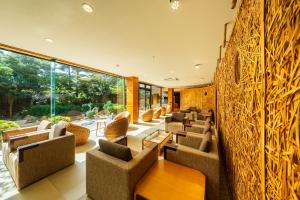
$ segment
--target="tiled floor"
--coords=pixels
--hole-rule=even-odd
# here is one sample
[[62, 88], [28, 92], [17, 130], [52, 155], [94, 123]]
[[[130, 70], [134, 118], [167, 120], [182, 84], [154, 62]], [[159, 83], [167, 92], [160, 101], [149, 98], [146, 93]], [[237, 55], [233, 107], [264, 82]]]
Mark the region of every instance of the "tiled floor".
[[[29, 186], [25, 188], [20, 191], [16, 190], [15, 186], [5, 166], [2, 161], [2, 153], [0, 149], [0, 199], [36, 200], [57, 200], [55, 199], [75, 200], [79, 199], [82, 200], [87, 199], [85, 192], [85, 153], [89, 150], [97, 147], [98, 139], [102, 137], [96, 137], [95, 131], [92, 131], [90, 138], [88, 143], [82, 146], [76, 148], [75, 164], [60, 171]], [[128, 131], [128, 135], [137, 135], [142, 132], [152, 128], [164, 128], [163, 118], [148, 123], [140, 122], [130, 126]]]

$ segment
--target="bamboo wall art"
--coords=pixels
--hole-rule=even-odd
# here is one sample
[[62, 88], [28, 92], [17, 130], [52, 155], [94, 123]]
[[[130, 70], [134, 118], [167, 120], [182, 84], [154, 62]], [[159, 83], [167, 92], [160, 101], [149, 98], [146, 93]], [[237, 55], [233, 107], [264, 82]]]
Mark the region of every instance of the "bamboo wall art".
[[215, 78], [217, 93], [217, 126], [220, 133], [233, 198], [241, 200], [254, 199], [300, 199], [300, 122], [300, 60], [299, 56], [300, 44], [300, 0], [243, 0], [241, 4], [231, 37], [227, 45], [225, 54], [218, 65]]

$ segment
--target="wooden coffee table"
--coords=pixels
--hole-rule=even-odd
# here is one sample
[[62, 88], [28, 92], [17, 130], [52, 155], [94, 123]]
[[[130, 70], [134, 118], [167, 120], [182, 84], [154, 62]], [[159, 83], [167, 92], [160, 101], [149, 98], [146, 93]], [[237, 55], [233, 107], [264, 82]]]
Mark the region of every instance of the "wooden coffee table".
[[160, 160], [155, 163], [141, 179], [136, 186], [134, 196], [135, 200], [143, 200], [147, 199], [152, 200], [181, 200], [185, 199], [192, 200], [205, 200], [205, 176], [199, 171], [165, 160]]

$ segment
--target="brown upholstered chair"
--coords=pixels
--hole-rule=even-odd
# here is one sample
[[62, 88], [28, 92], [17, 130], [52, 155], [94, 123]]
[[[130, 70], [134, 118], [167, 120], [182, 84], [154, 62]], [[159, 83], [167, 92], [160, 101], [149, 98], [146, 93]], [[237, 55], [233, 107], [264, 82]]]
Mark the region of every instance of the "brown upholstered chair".
[[115, 120], [122, 118], [124, 118], [124, 117], [128, 119], [128, 126], [130, 124], [131, 118], [130, 112], [126, 111], [124, 111], [120, 113], [115, 116], [114, 119]]
[[172, 116], [169, 116], [165, 118], [165, 130], [168, 131], [175, 133], [179, 131], [184, 131], [185, 124], [188, 124], [189, 122], [188, 118], [187, 117], [186, 118], [184, 113], [172, 113]]
[[[220, 195], [220, 170], [221, 164], [219, 158], [218, 146], [218, 142], [217, 137], [212, 136], [209, 134], [198, 134], [198, 135], [187, 133], [182, 132], [177, 134], [177, 145], [171, 144], [166, 144], [164, 147], [164, 158], [167, 160], [201, 171], [206, 177], [206, 200], [217, 200], [222, 199]], [[211, 137], [211, 141], [207, 138]]]
[[15, 183], [18, 190], [19, 190], [49, 175], [74, 163], [75, 161], [75, 142], [74, 135], [70, 133], [59, 136], [54, 134], [54, 130], [47, 129], [29, 133], [16, 134], [13, 136], [7, 136], [13, 132], [9, 131], [4, 133], [6, 139], [2, 145], [3, 159], [4, 163], [9, 171]]
[[154, 119], [158, 119], [160, 117], [161, 113], [161, 108], [157, 108], [154, 110], [153, 117]]
[[104, 135], [108, 140], [112, 140], [121, 136], [127, 135], [126, 134], [128, 129], [129, 123], [128, 116], [124, 116], [126, 115], [122, 116], [119, 116], [113, 120], [113, 121], [108, 124], [107, 125], [104, 129]]
[[166, 107], [162, 106], [161, 109], [161, 116], [165, 116], [166, 114]]
[[7, 141], [9, 138], [10, 137], [33, 132], [47, 130], [49, 132], [51, 127], [51, 123], [47, 120], [42, 120], [39, 125], [29, 127], [19, 128], [14, 129], [5, 131], [3, 134], [3, 141]]
[[152, 121], [153, 115], [154, 113], [152, 109], [145, 111], [141, 116], [142, 121], [147, 122], [148, 122]]
[[166, 113], [168, 114], [172, 113], [172, 106], [168, 105], [167, 106]]
[[[128, 161], [123, 160], [106, 152], [105, 153], [99, 149], [94, 149], [86, 153], [86, 192], [88, 196], [92, 199], [99, 200], [112, 200], [116, 199], [121, 200], [130, 200], [134, 199], [134, 189], [136, 185], [140, 179], [151, 167], [157, 160], [158, 151], [157, 144], [152, 143], [148, 146], [144, 148], [141, 152], [135, 152], [131, 150], [132, 159]], [[115, 141], [111, 141], [123, 146], [127, 146], [127, 137], [121, 137], [120, 140], [118, 137]], [[115, 152], [115, 148], [110, 148]]]

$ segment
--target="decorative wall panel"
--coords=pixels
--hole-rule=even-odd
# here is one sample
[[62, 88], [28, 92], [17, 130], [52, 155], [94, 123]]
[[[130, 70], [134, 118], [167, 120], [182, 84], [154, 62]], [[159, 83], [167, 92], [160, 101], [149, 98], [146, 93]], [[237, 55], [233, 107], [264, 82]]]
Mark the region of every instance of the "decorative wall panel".
[[262, 118], [263, 114], [263, 103], [264, 99], [263, 92], [263, 69], [261, 63], [260, 39], [261, 35], [260, 11], [261, 1], [257, 0], [244, 0], [241, 5], [232, 35], [227, 46], [225, 54], [218, 67], [216, 76], [218, 113], [218, 125], [221, 135], [231, 187], [234, 199], [246, 200], [249, 199], [259, 199], [263, 196], [261, 188], [262, 181], [261, 180], [262, 174], [263, 150], [260, 138], [262, 133], [263, 122]]
[[300, 126], [300, 63], [300, 0], [267, 0], [265, 6], [265, 14], [266, 18], [265, 29], [265, 45], [266, 67], [267, 76], [266, 77], [266, 176], [266, 195], [267, 199], [300, 199]]
[[230, 184], [234, 199], [274, 199], [278, 200], [285, 199], [300, 199], [300, 73], [300, 0], [244, 0], [241, 5], [230, 40], [227, 46], [225, 54], [218, 66], [215, 80], [217, 91], [217, 123], [220, 133], [229, 176]]
[[180, 92], [181, 97], [180, 98], [180, 105], [181, 109], [186, 109], [190, 107], [190, 106], [194, 106], [198, 108], [198, 109], [205, 108], [210, 108], [214, 110], [215, 110], [215, 86], [213, 85], [214, 86], [209, 86], [198, 88], [193, 88], [181, 89]]

